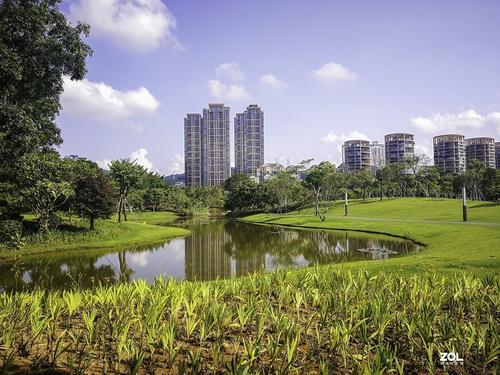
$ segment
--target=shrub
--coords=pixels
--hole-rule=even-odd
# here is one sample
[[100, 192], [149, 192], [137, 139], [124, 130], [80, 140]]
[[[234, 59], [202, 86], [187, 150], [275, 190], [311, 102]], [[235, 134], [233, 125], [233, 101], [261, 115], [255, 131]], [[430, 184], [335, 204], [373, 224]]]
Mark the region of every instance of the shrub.
[[12, 220], [2, 220], [0, 223], [0, 243], [8, 247], [13, 248], [18, 248], [22, 247], [23, 243], [22, 232], [23, 234], [23, 226], [20, 221]]

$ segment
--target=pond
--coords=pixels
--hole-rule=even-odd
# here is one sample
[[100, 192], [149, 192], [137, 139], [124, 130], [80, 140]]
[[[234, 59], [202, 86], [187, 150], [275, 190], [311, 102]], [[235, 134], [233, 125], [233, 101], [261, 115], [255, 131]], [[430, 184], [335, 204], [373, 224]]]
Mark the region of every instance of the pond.
[[79, 288], [87, 288], [100, 284], [111, 284], [139, 279], [144, 279], [149, 282], [160, 276], [191, 280], [209, 280], [246, 275], [260, 271], [268, 271], [281, 267], [301, 267], [318, 263], [322, 264], [371, 259], [381, 259], [418, 250], [418, 245], [411, 241], [376, 235], [355, 232], [294, 229], [276, 226], [266, 226], [225, 219], [209, 219], [198, 221], [178, 221], [174, 224], [191, 230], [191, 235], [170, 240], [163, 244], [141, 249], [125, 249], [121, 251], [87, 251], [83, 253], [50, 254], [25, 258], [20, 261], [0, 262], [0, 291], [23, 290], [37, 287], [54, 289]]

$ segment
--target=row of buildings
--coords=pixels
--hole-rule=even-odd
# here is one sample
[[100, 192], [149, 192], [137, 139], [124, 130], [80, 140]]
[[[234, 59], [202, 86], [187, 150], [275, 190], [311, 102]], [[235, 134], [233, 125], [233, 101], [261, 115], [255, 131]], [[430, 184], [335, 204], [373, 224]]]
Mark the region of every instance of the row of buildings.
[[[184, 122], [185, 185], [190, 186], [218, 186], [231, 176], [230, 137], [230, 108], [220, 104], [209, 104], [208, 108], [204, 108], [202, 113], [187, 113]], [[264, 162], [264, 113], [258, 105], [253, 104], [248, 106], [244, 112], [235, 114], [234, 123], [234, 134], [236, 173], [241, 173], [258, 179], [258, 170]]]
[[[433, 137], [434, 164], [445, 173], [464, 173], [471, 160], [477, 160], [483, 163], [487, 168], [500, 168], [500, 143], [489, 137], [481, 137], [466, 139], [463, 135], [455, 134], [447, 134]], [[393, 162], [399, 162], [415, 155], [415, 143], [413, 134], [404, 133], [385, 134], [385, 143], [373, 142], [365, 140], [349, 140], [344, 143], [342, 149], [343, 162], [340, 167], [341, 171], [352, 172], [364, 169], [373, 171]]]

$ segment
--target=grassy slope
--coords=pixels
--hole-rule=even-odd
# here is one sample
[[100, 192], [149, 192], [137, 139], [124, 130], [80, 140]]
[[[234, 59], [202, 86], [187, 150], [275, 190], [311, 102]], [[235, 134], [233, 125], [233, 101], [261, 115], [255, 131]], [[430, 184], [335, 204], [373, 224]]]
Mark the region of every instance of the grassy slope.
[[154, 213], [146, 212], [131, 215], [128, 222], [117, 223], [112, 220], [97, 220], [94, 233], [83, 230], [87, 223], [80, 221], [80, 231], [71, 232], [63, 231], [54, 231], [49, 235], [42, 238], [28, 237], [26, 246], [20, 251], [0, 250], [0, 258], [8, 259], [13, 258], [17, 255], [27, 255], [42, 254], [52, 252], [89, 250], [91, 249], [110, 250], [115, 248], [141, 246], [158, 243], [173, 237], [188, 235], [189, 231], [181, 228], [165, 227], [157, 225], [171, 222], [178, 217], [174, 214], [169, 212]]
[[388, 272], [409, 273], [432, 271], [453, 272], [464, 270], [479, 274], [500, 272], [500, 206], [486, 203], [469, 202], [469, 223], [460, 222], [462, 213], [461, 200], [413, 199], [394, 199], [381, 201], [375, 200], [354, 202], [349, 205], [349, 217], [343, 217], [343, 202], [338, 202], [334, 204], [326, 221], [322, 222], [309, 210], [281, 215], [259, 214], [243, 219], [250, 222], [310, 227], [355, 230], [364, 230], [403, 236], [427, 245], [423, 251], [412, 255], [384, 260], [351, 263], [335, 266], [340, 268], [355, 269], [383, 270]]

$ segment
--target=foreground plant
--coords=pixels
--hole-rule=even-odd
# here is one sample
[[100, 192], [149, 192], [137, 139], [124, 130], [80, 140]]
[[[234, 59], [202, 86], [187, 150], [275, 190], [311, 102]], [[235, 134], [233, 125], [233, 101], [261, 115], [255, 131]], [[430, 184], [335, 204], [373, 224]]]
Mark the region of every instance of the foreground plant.
[[[0, 295], [0, 373], [30, 369], [43, 372], [64, 368], [74, 373], [114, 372], [119, 373], [231, 373], [236, 374], [265, 373], [348, 373], [375, 374], [432, 373], [437, 372], [483, 374], [499, 372], [498, 360], [500, 344], [499, 325], [500, 298], [498, 277], [490, 276], [483, 279], [464, 274], [452, 277], [434, 276], [416, 276], [404, 278], [393, 275], [343, 272], [324, 267], [312, 267], [298, 271], [279, 271], [245, 278], [207, 283], [180, 282], [159, 279], [151, 286], [141, 281], [133, 283], [82, 291], [17, 293]], [[444, 366], [439, 362], [440, 352], [457, 352], [464, 360], [464, 367]]]

